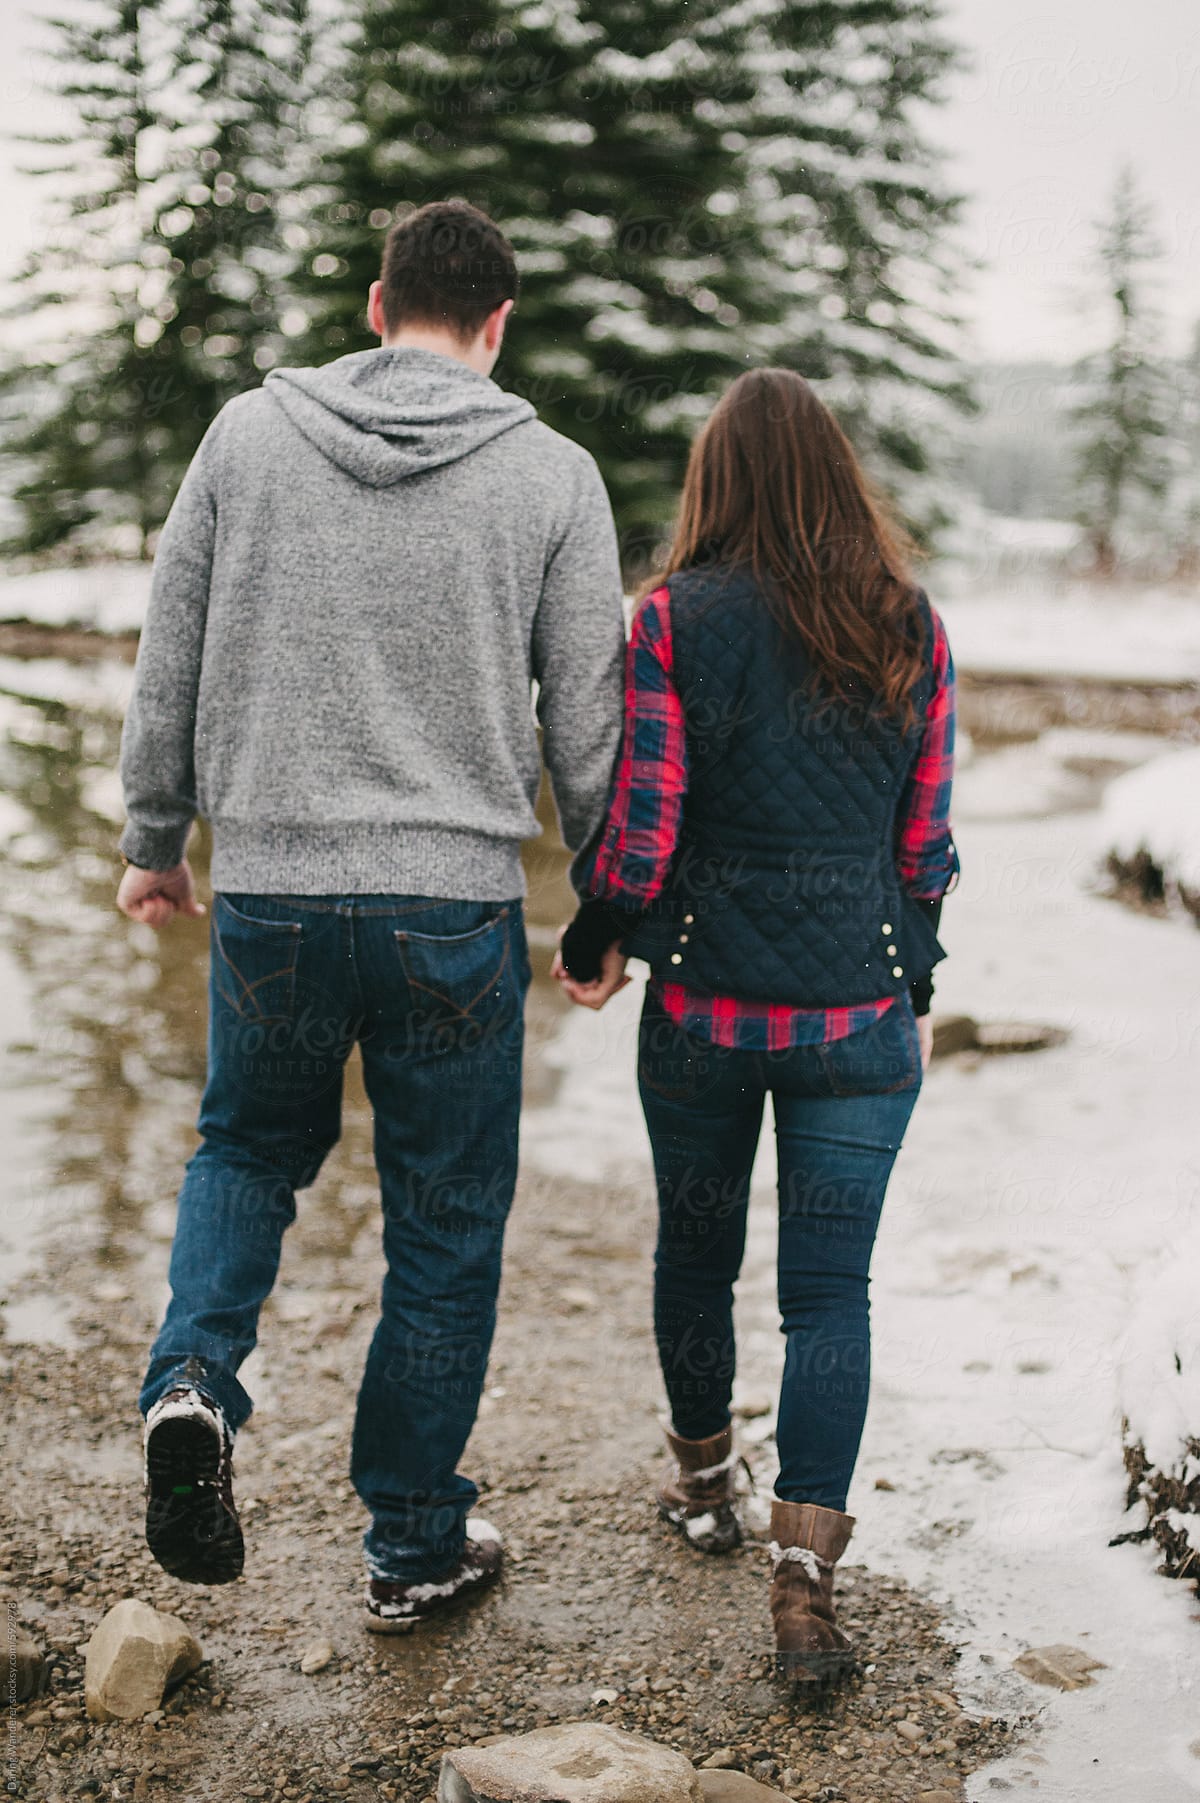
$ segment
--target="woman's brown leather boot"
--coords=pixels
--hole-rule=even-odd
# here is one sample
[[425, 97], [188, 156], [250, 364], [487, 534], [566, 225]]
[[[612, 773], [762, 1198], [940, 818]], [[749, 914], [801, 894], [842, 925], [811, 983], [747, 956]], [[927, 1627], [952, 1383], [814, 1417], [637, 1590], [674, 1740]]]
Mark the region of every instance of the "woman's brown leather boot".
[[833, 1570], [850, 1541], [855, 1518], [817, 1505], [774, 1500], [771, 1523], [773, 1573], [770, 1600], [776, 1640], [776, 1675], [798, 1683], [829, 1684], [854, 1669], [856, 1662], [851, 1643], [837, 1626], [833, 1595]]
[[665, 1435], [672, 1455], [658, 1491], [658, 1508], [663, 1517], [676, 1526], [690, 1545], [704, 1552], [720, 1554], [732, 1550], [741, 1541], [741, 1526], [736, 1510], [736, 1457], [731, 1426], [721, 1433], [701, 1441], [686, 1441], [668, 1430]]

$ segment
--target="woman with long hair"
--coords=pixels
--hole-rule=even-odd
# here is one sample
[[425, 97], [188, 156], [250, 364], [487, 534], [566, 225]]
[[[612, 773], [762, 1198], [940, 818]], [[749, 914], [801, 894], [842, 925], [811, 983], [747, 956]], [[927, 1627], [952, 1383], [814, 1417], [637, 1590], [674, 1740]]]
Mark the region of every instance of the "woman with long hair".
[[651, 965], [639, 1039], [639, 1088], [653, 1152], [660, 1210], [653, 1321], [672, 1418], [658, 1508], [696, 1550], [721, 1554], [739, 1543], [731, 1406], [735, 1361], [732, 1294], [743, 1256], [750, 1182], [767, 1093], [773, 1100], [779, 1183], [778, 1295], [786, 1349], [776, 1435], [780, 1468], [771, 1518], [771, 1605], [780, 1675], [805, 1683], [830, 1681], [854, 1666], [853, 1649], [836, 1622], [832, 1574], [855, 1525], [845, 1509], [867, 1406], [870, 1361], [868, 1269], [884, 1194], [931, 1052], [929, 1010], [941, 899], [959, 869], [948, 820], [954, 729], [953, 669], [943, 627], [911, 572], [912, 547], [871, 493], [847, 437], [799, 375], [768, 367], [743, 374], [721, 399], [693, 446], [669, 560], [636, 614], [629, 651], [624, 739], [606, 822], [589, 869], [588, 898], [564, 935], [554, 972], [575, 1001], [598, 1008], [624, 983], [627, 955]]

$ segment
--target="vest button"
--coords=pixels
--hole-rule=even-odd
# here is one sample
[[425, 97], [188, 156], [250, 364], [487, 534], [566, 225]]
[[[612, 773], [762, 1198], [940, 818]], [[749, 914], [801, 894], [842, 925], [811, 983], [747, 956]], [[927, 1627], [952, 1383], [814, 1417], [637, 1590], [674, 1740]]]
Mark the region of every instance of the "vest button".
[[904, 974], [902, 966], [897, 965], [893, 967], [892, 973], [894, 977], [901, 978]]
[[694, 923], [694, 915], [688, 912], [683, 918], [685, 925], [690, 925]]
[[886, 948], [887, 952], [887, 955], [893, 956], [897, 956], [897, 947], [895, 944], [891, 944]]
[[670, 962], [674, 965], [679, 965], [682, 961], [682, 955], [679, 953], [675, 953], [671, 955]]
[[891, 923], [882, 923], [881, 931], [884, 936], [890, 936], [893, 931], [893, 927]]
[[684, 944], [688, 942], [689, 936], [686, 932], [679, 935], [679, 943]]

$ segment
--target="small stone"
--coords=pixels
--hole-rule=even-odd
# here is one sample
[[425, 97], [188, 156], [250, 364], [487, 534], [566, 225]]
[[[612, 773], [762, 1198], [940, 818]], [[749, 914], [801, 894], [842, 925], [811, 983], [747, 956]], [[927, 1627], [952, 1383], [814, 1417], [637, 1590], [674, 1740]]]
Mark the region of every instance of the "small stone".
[[705, 1803], [770, 1803], [771, 1799], [777, 1803], [785, 1797], [785, 1793], [740, 1772], [728, 1770], [701, 1771], [697, 1775]]
[[598, 1305], [598, 1298], [591, 1290], [581, 1285], [566, 1285], [559, 1292], [560, 1300], [573, 1310], [582, 1311], [595, 1309]]
[[41, 1695], [47, 1681], [47, 1672], [43, 1653], [31, 1636], [13, 1623], [10, 1615], [7, 1620], [0, 1621], [0, 1634], [3, 1638], [3, 1657], [0, 1667], [3, 1677], [2, 1689], [7, 1697], [10, 1682], [15, 1682], [15, 1701], [19, 1703]]
[[317, 1640], [309, 1645], [301, 1657], [300, 1670], [303, 1675], [313, 1675], [325, 1669], [334, 1658], [334, 1650], [329, 1640]]
[[923, 1731], [918, 1724], [910, 1720], [900, 1720], [895, 1725], [896, 1733], [911, 1744], [915, 1744], [923, 1738]]
[[894, 1483], [886, 1477], [881, 1476], [875, 1479], [874, 1487], [877, 1491], [894, 1492], [896, 1487]]
[[611, 1688], [598, 1688], [591, 1693], [591, 1703], [596, 1706], [603, 1706], [613, 1704], [618, 1700], [619, 1692]]
[[443, 1755], [437, 1795], [438, 1803], [543, 1803], [606, 1803], [618, 1796], [622, 1803], [702, 1803], [703, 1793], [691, 1764], [683, 1756], [648, 1739], [599, 1723], [569, 1722], [494, 1742], [491, 1746], [458, 1749]]
[[1093, 1681], [1089, 1673], [1101, 1669], [1106, 1669], [1104, 1663], [1082, 1650], [1068, 1645], [1057, 1644], [1045, 1647], [1030, 1649], [1018, 1656], [1013, 1662], [1014, 1669], [1032, 1681], [1064, 1691], [1072, 1691], [1089, 1686]]
[[932, 1689], [925, 1692], [926, 1699], [941, 1708], [956, 1714], [961, 1713], [959, 1706], [955, 1698], [947, 1693]]
[[961, 1793], [951, 1791], [944, 1789], [935, 1789], [918, 1792], [918, 1803], [960, 1803]]
[[737, 1766], [737, 1757], [732, 1748], [726, 1746], [717, 1749], [700, 1763], [702, 1769], [730, 1769]]
[[114, 1605], [104, 1616], [88, 1642], [85, 1666], [85, 1696], [88, 1715], [97, 1721], [138, 1719], [160, 1706], [165, 1690], [197, 1668], [203, 1657], [200, 1646], [177, 1618], [161, 1613], [130, 1597]]

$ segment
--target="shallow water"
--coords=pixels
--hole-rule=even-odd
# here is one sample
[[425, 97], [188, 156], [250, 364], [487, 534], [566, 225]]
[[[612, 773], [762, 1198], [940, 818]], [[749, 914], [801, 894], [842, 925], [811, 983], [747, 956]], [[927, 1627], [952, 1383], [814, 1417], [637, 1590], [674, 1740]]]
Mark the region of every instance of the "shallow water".
[[[122, 921], [113, 904], [121, 795], [115, 772], [121, 716], [133, 673], [120, 659], [0, 656], [0, 1141], [0, 1299], [8, 1338], [52, 1342], [69, 1338], [70, 1297], [38, 1263], [45, 1230], [71, 1223], [73, 1248], [89, 1252], [91, 1270], [135, 1289], [159, 1281], [145, 1254], [171, 1236], [175, 1178], [195, 1143], [194, 1122], [204, 1071], [207, 930], [203, 923], [175, 923], [160, 936]], [[527, 1012], [526, 1096], [530, 1150], [567, 1074], [604, 1083], [598, 1049], [617, 1023], [563, 1033], [568, 1010], [548, 975], [558, 926], [572, 911], [566, 857], [545, 791], [538, 806], [546, 834], [527, 848], [527, 920], [534, 974]], [[977, 728], [975, 755], [959, 782], [961, 817], [1003, 817], [1023, 788], [1026, 812], [1051, 813], [1094, 803], [1109, 769], [1091, 768], [1098, 734], [1059, 729], [1032, 738], [1023, 730], [1000, 740]], [[317, 1186], [321, 1235], [332, 1250], [347, 1250], [371, 1216], [375, 1191], [367, 1109], [356, 1056], [347, 1072], [344, 1138]], [[1149, 755], [1154, 743], [1141, 734], [1106, 735], [1118, 763]], [[207, 888], [207, 837], [199, 834], [192, 857], [204, 892]], [[577, 1168], [579, 1136], [572, 1131], [560, 1150]], [[1039, 782], [1029, 785], [1023, 765], [1040, 757]]]
[[[95, 1270], [135, 1291], [146, 1282], [145, 1253], [171, 1234], [174, 1195], [163, 1191], [163, 1173], [180, 1171], [194, 1144], [194, 1121], [203, 1079], [208, 941], [205, 923], [175, 923], [160, 936], [124, 921], [112, 905], [120, 869], [114, 852], [122, 806], [115, 768], [129, 670], [119, 663], [0, 658], [0, 1137], [0, 1321], [9, 1340], [66, 1343], [72, 1300], [39, 1265], [46, 1230], [72, 1224], [74, 1246], [86, 1242]], [[557, 926], [571, 912], [565, 857], [547, 804], [542, 807], [551, 831], [529, 856], [529, 933], [535, 976], [528, 1009], [526, 1098], [533, 1106], [550, 1100], [560, 1079], [544, 1052], [560, 1025], [565, 1007], [548, 975]], [[321, 1179], [321, 1225], [332, 1249], [351, 1245], [374, 1187], [368, 1115], [356, 1056], [347, 1075], [346, 1132], [333, 1161], [333, 1180]], [[208, 838], [202, 833], [192, 855], [203, 892], [207, 890]]]

